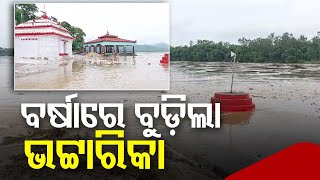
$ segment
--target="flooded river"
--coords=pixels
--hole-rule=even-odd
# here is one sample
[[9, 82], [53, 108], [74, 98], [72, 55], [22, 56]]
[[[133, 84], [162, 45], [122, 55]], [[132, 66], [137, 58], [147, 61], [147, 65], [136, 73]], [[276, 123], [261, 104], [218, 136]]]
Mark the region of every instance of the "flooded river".
[[[169, 129], [162, 123], [157, 128], [164, 138], [179, 151], [205, 160], [223, 169], [229, 174], [249, 165], [294, 143], [308, 141], [320, 144], [320, 65], [314, 64], [295, 64], [291, 65], [281, 64], [240, 64], [235, 77], [234, 91], [247, 91], [253, 96], [253, 100], [256, 105], [256, 110], [251, 113], [231, 113], [222, 115], [222, 129], [190, 129], [190, 122], [186, 120], [181, 122], [174, 137], [169, 136]], [[229, 91], [231, 77], [229, 63], [171, 62], [171, 90], [166, 92], [154, 91], [125, 91], [117, 92], [113, 91], [103, 92], [78, 92], [79, 102], [122, 102], [125, 106], [125, 112], [126, 134], [131, 137], [141, 137], [143, 128], [134, 115], [134, 102], [159, 102], [162, 93], [186, 94], [189, 102], [209, 102], [214, 92]], [[16, 135], [27, 131], [24, 120], [20, 116], [20, 102], [64, 102], [64, 96], [73, 92], [57, 92], [50, 91], [40, 92], [13, 92], [13, 65], [12, 58], [0, 57], [1, 84], [0, 93], [0, 136]]]
[[113, 56], [106, 58], [106, 60], [97, 60], [97, 58], [92, 58], [76, 55], [74, 59], [62, 60], [32, 60], [28, 59], [16, 60], [15, 69], [15, 88], [18, 90], [52, 90], [50, 89], [59, 90], [133, 90], [168, 90], [170, 78], [168, 67], [162, 67], [159, 63], [164, 53], [138, 53], [137, 56], [119, 56], [117, 61], [113, 61]]

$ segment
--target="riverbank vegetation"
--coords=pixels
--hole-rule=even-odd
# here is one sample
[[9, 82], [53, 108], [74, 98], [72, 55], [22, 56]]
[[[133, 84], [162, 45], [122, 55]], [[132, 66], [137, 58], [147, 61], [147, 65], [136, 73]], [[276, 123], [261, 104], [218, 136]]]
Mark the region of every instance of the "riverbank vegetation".
[[236, 52], [239, 62], [255, 62], [278, 63], [320, 63], [320, 31], [313, 38], [309, 39], [302, 35], [297, 38], [293, 34], [287, 33], [277, 36], [273, 33], [265, 38], [247, 39], [243, 37], [239, 39], [237, 45], [224, 42], [220, 42], [216, 43], [208, 40], [198, 40], [195, 42], [190, 41], [189, 46], [183, 46], [171, 47], [170, 52], [171, 61], [215, 61], [217, 62], [230, 61], [230, 51]]

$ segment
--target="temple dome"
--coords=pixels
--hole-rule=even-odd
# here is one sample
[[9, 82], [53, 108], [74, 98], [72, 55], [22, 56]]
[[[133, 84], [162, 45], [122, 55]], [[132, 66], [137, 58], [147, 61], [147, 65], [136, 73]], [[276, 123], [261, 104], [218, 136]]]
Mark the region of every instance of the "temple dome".
[[71, 32], [62, 26], [60, 22], [56, 22], [52, 20], [48, 17], [46, 13], [44, 13], [40, 18], [27, 21], [16, 26], [15, 27], [15, 35], [39, 35], [48, 34], [58, 35], [64, 37], [64, 38], [73, 39], [72, 35], [71, 37]]
[[119, 36], [109, 34], [108, 30], [107, 32], [108, 33], [102, 36], [99, 36], [98, 39], [93, 40], [83, 43], [86, 44], [94, 43], [103, 42], [121, 42], [136, 43], [136, 40], [130, 40], [117, 37]]

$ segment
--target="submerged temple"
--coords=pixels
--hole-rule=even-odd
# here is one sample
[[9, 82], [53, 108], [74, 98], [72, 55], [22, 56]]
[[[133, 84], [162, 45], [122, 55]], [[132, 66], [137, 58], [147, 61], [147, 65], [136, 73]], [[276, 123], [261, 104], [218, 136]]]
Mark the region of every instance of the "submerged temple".
[[71, 32], [66, 29], [62, 26], [60, 22], [53, 21], [44, 13], [40, 18], [27, 21], [16, 26], [15, 27], [15, 43], [14, 56], [18, 58], [43, 59], [54, 59], [58, 58], [62, 56], [72, 56], [72, 43], [74, 39], [71, 35]]
[[84, 43], [84, 49], [86, 53], [89, 52], [95, 52], [99, 54], [110, 54], [114, 52], [116, 52], [122, 54], [129, 54], [133, 55], [135, 54], [135, 50], [136, 40], [130, 40], [119, 38], [118, 36], [109, 34], [109, 32], [108, 31], [106, 35], [101, 36], [94, 40], [87, 42]]

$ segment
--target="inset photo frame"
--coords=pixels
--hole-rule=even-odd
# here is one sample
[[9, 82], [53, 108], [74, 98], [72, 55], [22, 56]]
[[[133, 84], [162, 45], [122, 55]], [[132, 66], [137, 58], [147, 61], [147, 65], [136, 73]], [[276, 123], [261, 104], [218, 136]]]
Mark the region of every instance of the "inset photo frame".
[[161, 3], [31, 3], [15, 4], [14, 51], [14, 89], [18, 91], [25, 91], [34, 90], [38, 91], [47, 90], [53, 91], [70, 90], [80, 91], [87, 90], [170, 90], [170, 84], [169, 54], [170, 48], [169, 44], [170, 40], [169, 3]]

